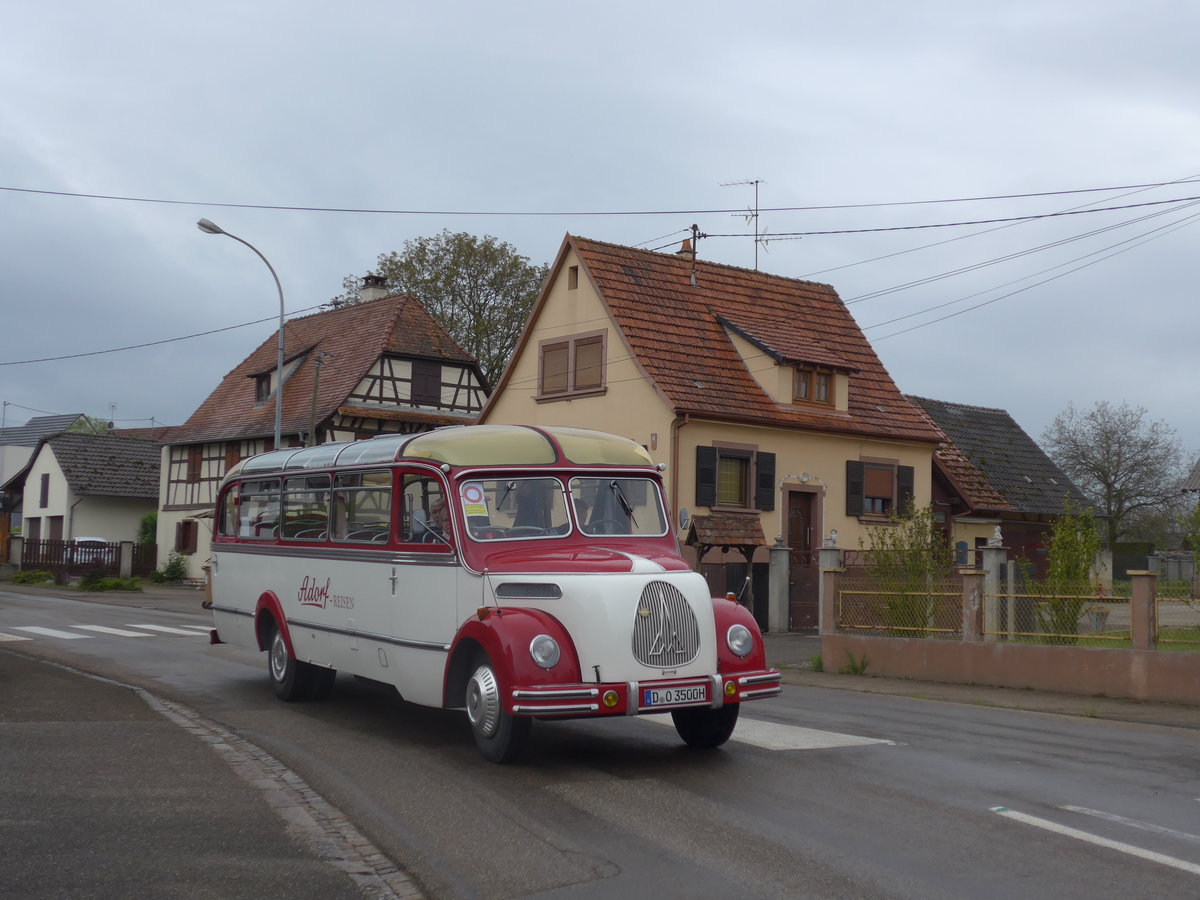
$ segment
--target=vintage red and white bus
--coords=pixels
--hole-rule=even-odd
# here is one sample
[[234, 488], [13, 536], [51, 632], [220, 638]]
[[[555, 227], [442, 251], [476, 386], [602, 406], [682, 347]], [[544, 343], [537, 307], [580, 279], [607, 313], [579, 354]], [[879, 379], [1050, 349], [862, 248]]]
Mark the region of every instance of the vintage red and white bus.
[[295, 701], [328, 690], [337, 671], [392, 685], [411, 703], [466, 710], [478, 748], [492, 762], [513, 761], [527, 744], [532, 720], [670, 713], [679, 734], [692, 747], [722, 745], [734, 731], [741, 702], [780, 693], [780, 674], [766, 665], [761, 634], [747, 609], [728, 598], [713, 598], [704, 579], [682, 559], [663, 498], [661, 471], [638, 443], [609, 434], [573, 428], [482, 425], [269, 452], [235, 465], [222, 484], [215, 517], [211, 570], [215, 639], [267, 652], [269, 677], [279, 698]]

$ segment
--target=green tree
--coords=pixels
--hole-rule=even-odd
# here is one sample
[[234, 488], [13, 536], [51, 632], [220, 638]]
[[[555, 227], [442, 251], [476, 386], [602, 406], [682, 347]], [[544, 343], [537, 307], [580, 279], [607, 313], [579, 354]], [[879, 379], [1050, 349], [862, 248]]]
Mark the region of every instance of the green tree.
[[1037, 616], [1041, 631], [1048, 635], [1047, 642], [1074, 644], [1080, 616], [1085, 606], [1096, 593], [1093, 581], [1097, 556], [1102, 546], [1099, 527], [1092, 509], [1081, 509], [1068, 500], [1064, 504], [1064, 512], [1055, 519], [1047, 546], [1048, 573], [1043, 589], [1045, 599], [1038, 605]]
[[1161, 421], [1147, 421], [1145, 408], [1102, 401], [1086, 412], [1077, 410], [1071, 405], [1057, 416], [1044, 432], [1042, 440], [1050, 457], [1105, 518], [1108, 545], [1130, 535], [1138, 520], [1152, 521], [1154, 511], [1172, 510], [1179, 501], [1181, 483], [1184, 476], [1182, 447], [1174, 428]]
[[[489, 387], [495, 385], [515, 347], [532, 306], [548, 273], [548, 265], [534, 265], [511, 245], [489, 235], [479, 236], [446, 230], [438, 234], [406, 241], [402, 250], [379, 255], [375, 274], [384, 278], [386, 287], [393, 292], [409, 293], [419, 298], [425, 307], [464, 349], [476, 357]], [[333, 299], [334, 306], [358, 299], [361, 280], [352, 275], [343, 280], [344, 293]]]
[[146, 513], [140, 518], [136, 538], [137, 543], [142, 544], [155, 544], [157, 539], [156, 534], [158, 514], [156, 510]]
[[910, 503], [902, 515], [892, 517], [888, 523], [867, 526], [867, 542], [860, 541], [860, 546], [870, 546], [867, 569], [882, 598], [882, 617], [891, 632], [897, 635], [915, 637], [924, 636], [936, 616], [938, 601], [937, 594], [954, 564], [954, 555], [937, 523], [931, 507], [917, 508]]

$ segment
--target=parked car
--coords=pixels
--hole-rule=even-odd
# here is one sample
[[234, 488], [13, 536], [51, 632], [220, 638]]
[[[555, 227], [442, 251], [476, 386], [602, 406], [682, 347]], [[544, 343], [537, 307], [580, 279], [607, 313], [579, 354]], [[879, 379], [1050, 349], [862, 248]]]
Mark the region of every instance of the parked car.
[[108, 542], [102, 538], [96, 537], [77, 537], [71, 543], [68, 551], [69, 555], [69, 561], [76, 564], [90, 564], [107, 565], [112, 563], [115, 559], [113, 550]]

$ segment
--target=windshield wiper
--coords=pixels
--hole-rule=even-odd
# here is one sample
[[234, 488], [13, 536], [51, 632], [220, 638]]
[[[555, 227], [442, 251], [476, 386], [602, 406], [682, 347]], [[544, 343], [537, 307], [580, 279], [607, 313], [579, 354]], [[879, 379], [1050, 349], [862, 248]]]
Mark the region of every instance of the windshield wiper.
[[638, 528], [638, 524], [634, 515], [632, 506], [627, 499], [617, 481], [613, 479], [610, 483], [609, 487], [617, 498], [620, 505], [623, 511], [629, 518], [634, 528]]

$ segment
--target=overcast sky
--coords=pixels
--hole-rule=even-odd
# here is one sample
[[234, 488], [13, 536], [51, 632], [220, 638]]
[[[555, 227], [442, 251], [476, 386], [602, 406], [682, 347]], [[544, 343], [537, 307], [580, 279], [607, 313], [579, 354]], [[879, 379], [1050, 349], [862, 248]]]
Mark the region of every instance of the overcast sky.
[[[223, 376], [274, 330], [279, 301], [268, 270], [247, 248], [194, 226], [201, 215], [257, 246], [280, 274], [289, 312], [310, 310], [339, 293], [344, 275], [368, 273], [379, 254], [443, 229], [499, 236], [536, 264], [552, 260], [565, 233], [656, 249], [699, 225], [703, 259], [754, 267], [753, 223], [729, 212], [754, 205], [754, 187], [729, 183], [759, 180], [760, 228], [779, 237], [758, 250], [761, 270], [831, 283], [846, 301], [902, 392], [1007, 410], [1035, 439], [1066, 404], [1129, 401], [1176, 428], [1189, 453], [1200, 450], [1198, 311], [1200, 187], [1200, 5], [1190, 0], [1044, 0], [995, 3], [929, 2], [515, 3], [105, 2], [9, 3], [0, 23], [0, 370], [5, 425], [21, 424], [39, 411], [110, 416], [123, 426], [183, 422]], [[267, 322], [154, 347], [60, 361], [14, 364], [180, 337], [258, 320]], [[1129, 208], [1004, 223], [914, 228], [1120, 206]], [[315, 208], [430, 212], [410, 215], [319, 211]], [[1039, 194], [1006, 200], [872, 205]], [[63, 195], [103, 195], [176, 202], [133, 202]]]

